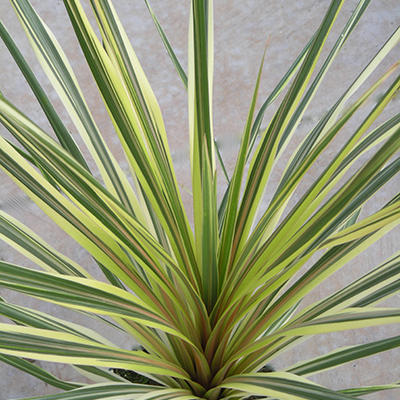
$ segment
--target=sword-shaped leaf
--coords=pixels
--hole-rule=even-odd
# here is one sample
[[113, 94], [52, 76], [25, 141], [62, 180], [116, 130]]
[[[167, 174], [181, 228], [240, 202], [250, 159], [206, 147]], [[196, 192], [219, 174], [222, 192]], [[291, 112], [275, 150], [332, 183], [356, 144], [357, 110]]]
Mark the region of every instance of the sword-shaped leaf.
[[282, 372], [273, 372], [264, 374], [245, 374], [228, 378], [219, 386], [222, 388], [234, 389], [236, 394], [243, 395], [266, 396], [283, 400], [319, 400], [323, 399], [328, 400], [350, 400], [355, 398], [349, 395], [327, 389], [303, 378], [297, 377], [296, 375]]
[[100, 367], [108, 367], [126, 369], [132, 369], [139, 372], [173, 376], [177, 378], [187, 379], [188, 375], [182, 369], [175, 365], [140, 352], [135, 352], [102, 345], [94, 341], [63, 332], [58, 332], [28, 327], [10, 325], [1, 323], [0, 342], [0, 352], [7, 355], [22, 356], [35, 359], [74, 364], [79, 365], [92, 365]]
[[[127, 206], [137, 203], [136, 197], [119, 165], [107, 147], [87, 106], [74, 73], [67, 58], [55, 37], [41, 19], [27, 0], [13, 0], [12, 3], [31, 44], [37, 56], [59, 96], [70, 115], [77, 129], [84, 140], [96, 162], [97, 166], [108, 189], [119, 198]], [[141, 209], [135, 207], [136, 213]]]
[[195, 288], [199, 281], [193, 252], [192, 233], [177, 192], [177, 188], [168, 184], [171, 179], [163, 180], [164, 171], [161, 171], [159, 163], [156, 159], [151, 146], [148, 142], [149, 136], [141, 130], [138, 116], [124, 82], [121, 78], [120, 72], [113, 63], [113, 58], [107, 54], [92, 28], [82, 7], [78, 0], [66, 0], [65, 5], [85, 56], [100, 91], [129, 162], [152, 206], [168, 236], [175, 255], [187, 276]]
[[[124, 383], [99, 383], [101, 384], [88, 385], [83, 388], [78, 389], [64, 393], [57, 394], [40, 397], [43, 400], [113, 400], [117, 398], [120, 400], [130, 400], [134, 398], [144, 400], [171, 400], [175, 399], [180, 400], [196, 400], [200, 397], [195, 396], [185, 389], [166, 389], [159, 386], [155, 386], [142, 384]], [[21, 399], [23, 400], [40, 400], [36, 397]]]
[[390, 338], [364, 344], [361, 345], [349, 346], [337, 349], [314, 359], [300, 362], [287, 369], [288, 372], [298, 375], [306, 376], [322, 372], [334, 368], [352, 361], [373, 355], [396, 348], [400, 346], [400, 336], [396, 336]]
[[0, 361], [4, 362], [11, 366], [29, 374], [33, 376], [54, 387], [64, 390], [68, 390], [79, 388], [85, 384], [82, 384], [64, 381], [58, 378], [44, 369], [36, 365], [30, 361], [26, 360], [22, 358], [5, 355], [0, 354]]

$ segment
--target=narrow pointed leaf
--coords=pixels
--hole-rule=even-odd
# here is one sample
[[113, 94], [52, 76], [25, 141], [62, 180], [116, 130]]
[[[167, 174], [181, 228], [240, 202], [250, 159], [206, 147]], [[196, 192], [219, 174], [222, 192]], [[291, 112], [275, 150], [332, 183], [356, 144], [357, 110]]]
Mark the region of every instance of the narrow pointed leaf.
[[242, 393], [246, 393], [249, 395], [254, 395], [267, 396], [284, 400], [301, 400], [305, 399], [312, 400], [343, 400], [355, 399], [352, 396], [345, 394], [333, 391], [291, 374], [285, 373], [273, 373], [264, 374], [244, 374], [240, 376], [234, 376], [225, 380], [220, 386], [237, 390]]
[[64, 381], [58, 378], [47, 371], [31, 362], [26, 360], [22, 358], [4, 355], [0, 354], [0, 361], [4, 362], [11, 366], [29, 374], [54, 387], [64, 390], [69, 390], [78, 388], [84, 385], [80, 383], [78, 383]]
[[390, 338], [360, 345], [344, 347], [333, 351], [317, 358], [298, 363], [287, 369], [288, 372], [298, 375], [306, 376], [335, 368], [346, 363], [396, 348], [400, 346], [400, 336], [396, 336]]
[[137, 370], [146, 373], [151, 373], [163, 375], [170, 375], [180, 378], [186, 379], [188, 376], [182, 369], [174, 365], [142, 353], [132, 351], [122, 350], [112, 347], [101, 345], [96, 342], [63, 332], [57, 332], [27, 327], [17, 326], [1, 323], [0, 342], [0, 353], [8, 355], [21, 356], [49, 361], [69, 363], [79, 365], [85, 365], [89, 364], [101, 367], [108, 367]]

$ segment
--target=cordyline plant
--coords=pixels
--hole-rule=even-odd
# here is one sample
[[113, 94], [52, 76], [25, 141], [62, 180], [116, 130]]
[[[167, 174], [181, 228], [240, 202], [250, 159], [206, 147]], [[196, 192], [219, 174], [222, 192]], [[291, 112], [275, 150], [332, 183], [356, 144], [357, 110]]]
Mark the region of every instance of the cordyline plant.
[[[286, 207], [297, 186], [338, 133], [395, 69], [397, 64], [349, 105], [345, 104], [400, 39], [399, 28], [362, 72], [306, 136], [293, 153], [263, 214], [256, 214], [271, 172], [290, 140], [327, 71], [370, 2], [360, 1], [317, 74], [312, 75], [324, 44], [344, 1], [333, 0], [322, 19], [322, 24], [256, 115], [256, 101], [260, 78], [259, 73], [244, 129], [236, 164], [222, 200], [217, 203], [216, 160], [219, 156], [213, 136], [211, 99], [213, 66], [213, 0], [192, 0], [189, 28], [188, 75], [181, 67], [149, 4], [144, 0], [188, 93], [189, 127], [193, 204], [193, 230], [184, 208], [171, 159], [165, 128], [158, 104], [110, 0], [90, 0], [102, 39], [96, 35], [78, 0], [63, 0], [70, 19], [132, 171], [129, 180], [108, 148], [91, 115], [68, 60], [57, 41], [27, 0], [10, 0], [38, 58], [95, 161], [102, 178], [96, 179], [71, 136], [2, 23], [0, 34], [36, 96], [59, 140], [54, 139], [0, 95], [0, 120], [19, 143], [0, 137], [0, 163], [2, 168], [49, 217], [91, 254], [109, 283], [94, 280], [84, 268], [54, 249], [25, 225], [1, 211], [0, 236], [44, 270], [32, 269], [0, 261], [0, 286], [72, 309], [105, 322], [133, 337], [146, 351], [124, 350], [88, 328], [0, 299], [0, 313], [13, 322], [0, 324], [0, 359], [66, 391], [46, 399], [239, 399], [256, 396], [278, 399], [345, 399], [399, 386], [394, 384], [334, 391], [309, 381], [306, 377], [351, 361], [400, 346], [400, 336], [335, 350], [276, 372], [263, 367], [277, 356], [317, 334], [400, 322], [400, 309], [375, 306], [400, 290], [400, 252], [354, 282], [314, 304], [301, 308], [301, 300], [313, 289], [400, 222], [400, 195], [396, 195], [376, 213], [357, 221], [363, 204], [400, 170], [400, 158], [393, 157], [400, 147], [400, 113], [376, 127], [370, 127], [400, 87], [400, 77], [395, 79], [356, 128], [348, 136], [338, 152], [290, 211]], [[25, 358], [73, 364], [83, 375], [89, 375], [96, 383], [86, 384], [62, 381]], [[265, 110], [284, 91], [283, 100], [264, 131], [259, 133]], [[146, 383], [134, 383], [112, 372], [117, 369], [134, 372], [149, 379]], [[368, 150], [377, 146], [372, 156], [355, 171], [349, 168]], [[318, 252], [306, 273], [296, 274]]]

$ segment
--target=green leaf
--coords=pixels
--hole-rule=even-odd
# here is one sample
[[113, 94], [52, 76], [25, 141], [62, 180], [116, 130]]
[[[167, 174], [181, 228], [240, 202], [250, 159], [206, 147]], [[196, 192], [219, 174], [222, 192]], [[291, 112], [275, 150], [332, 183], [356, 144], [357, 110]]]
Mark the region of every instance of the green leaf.
[[386, 351], [396, 348], [400, 346], [400, 336], [396, 336], [390, 338], [364, 344], [361, 345], [349, 346], [337, 349], [314, 359], [300, 362], [288, 368], [286, 371], [297, 375], [306, 376], [332, 369], [349, 362], [374, 355]]
[[64, 390], [69, 390], [78, 388], [84, 385], [83, 384], [64, 381], [56, 377], [47, 371], [31, 362], [21, 358], [10, 356], [0, 354], [0, 361], [4, 362], [13, 367], [14, 367], [31, 375], [54, 387]]
[[119, 288], [103, 283], [89, 279], [67, 276], [59, 276], [14, 265], [8, 263], [0, 262], [0, 284], [4, 287], [8, 287], [23, 293], [72, 308], [91, 312], [131, 319], [147, 326], [163, 329], [168, 332], [184, 337], [172, 327], [170, 323], [163, 319], [157, 309], [152, 310], [143, 300]]
[[380, 385], [366, 386], [357, 388], [353, 388], [340, 391], [343, 393], [348, 394], [349, 394], [356, 397], [370, 394], [386, 390], [394, 389], [398, 389], [400, 388], [400, 384], [398, 381], [397, 383], [384, 385]]
[[[170, 257], [153, 237], [108, 194], [104, 188], [82, 169], [66, 156], [42, 133], [14, 110], [7, 110], [5, 103], [3, 114], [10, 125], [14, 127], [14, 134], [25, 144], [34, 142], [35, 146], [32, 150], [36, 160], [57, 181], [59, 186], [67, 193], [73, 197], [75, 202], [89, 215], [93, 215], [102, 228], [100, 232], [103, 237], [109, 236], [107, 247], [110, 247], [110, 238], [116, 234], [135, 256], [137, 261], [144, 267], [152, 265], [152, 271], [146, 270], [153, 277], [168, 291], [171, 298], [177, 299], [176, 290], [163, 270], [157, 266], [159, 257], [169, 265], [174, 268], [186, 283], [188, 289], [190, 285]], [[150, 247], [158, 253], [155, 258], [145, 251], [140, 238], [146, 238], [145, 242], [152, 243]], [[124, 281], [124, 277], [120, 271], [112, 271], [118, 276]], [[52, 192], [68, 207], [61, 195]], [[136, 234], [129, 233], [135, 225]], [[135, 282], [130, 281], [136, 286], [135, 292], [140, 290]], [[60, 213], [62, 208], [58, 206], [55, 211]], [[125, 258], [120, 249], [114, 248]], [[75, 179], [75, 185], [71, 184], [71, 179]], [[75, 211], [69, 207], [72, 213], [76, 215]], [[38, 178], [32, 184], [37, 185]], [[191, 288], [192, 296], [196, 296]], [[114, 215], [116, 211], [120, 216]], [[124, 270], [128, 267], [123, 265]], [[65, 214], [61, 214], [64, 219]], [[95, 227], [92, 232], [96, 232]], [[135, 272], [131, 270], [130, 274]], [[96, 195], [97, 191], [100, 196]], [[122, 211], [122, 215], [118, 211]], [[117, 229], [119, 225], [121, 229]]]
[[[41, 400], [95, 400], [99, 399], [110, 400], [115, 399], [116, 395], [119, 400], [129, 400], [135, 398], [139, 398], [145, 400], [171, 400], [175, 399], [180, 400], [196, 400], [200, 398], [193, 395], [188, 390], [176, 388], [177, 389], [166, 389], [155, 386], [123, 383], [116, 384], [98, 384], [92, 385], [65, 393], [40, 397]], [[23, 400], [39, 400], [39, 398], [27, 398]]]
[[[134, 399], [144, 400], [241, 399], [257, 396], [286, 400], [309, 399], [338, 400], [397, 387], [397, 383], [334, 392], [301, 377], [400, 346], [399, 336], [347, 347], [286, 368], [291, 371], [255, 373], [275, 357], [314, 335], [400, 322], [400, 309], [378, 308], [379, 303], [400, 292], [400, 252], [336, 293], [297, 310], [309, 292], [400, 223], [400, 194], [396, 194], [382, 208], [363, 219], [362, 207], [400, 171], [400, 114], [387, 116], [382, 114], [400, 88], [400, 77], [385, 85], [400, 63], [398, 62], [358, 96], [349, 108], [345, 105], [400, 39], [399, 27], [363, 71], [303, 139], [285, 167], [276, 169], [281, 155], [298, 130], [298, 126], [325, 76], [371, 0], [359, 0], [331, 50], [323, 49], [344, 1], [331, 1], [320, 27], [257, 113], [256, 108], [263, 58], [254, 91], [232, 180], [228, 175], [213, 134], [213, 106], [214, 30], [213, 0], [190, 0], [188, 77], [183, 69], [148, 1], [144, 0], [171, 59], [188, 91], [189, 130], [193, 201], [193, 224], [184, 208], [173, 165], [161, 111], [151, 87], [110, 0], [90, 0], [93, 16], [88, 16], [80, 0], [63, 0], [76, 36], [128, 162], [130, 173], [127, 177], [106, 144], [90, 112], [70, 64], [59, 43], [28, 0], [10, 0], [35, 53], [101, 174], [100, 180], [91, 174], [73, 140], [74, 133], [68, 132], [6, 29], [0, 23], [0, 35], [26, 78], [59, 139], [60, 145], [0, 94], [0, 121], [13, 136], [12, 141], [0, 135], [0, 166], [46, 215], [92, 256], [104, 275], [97, 281], [77, 263], [60, 253], [24, 224], [0, 211], [0, 237], [45, 272], [0, 260], [0, 287], [75, 310], [129, 335], [144, 347], [144, 352], [123, 350], [91, 329], [28, 308], [9, 303], [0, 297], [0, 314], [13, 323], [0, 323], [0, 359], [68, 392], [45, 397], [49, 399]], [[65, 382], [19, 357], [72, 364], [84, 377], [108, 383], [82, 385]], [[349, 131], [341, 149], [290, 210], [294, 196], [345, 128]], [[163, 386], [135, 385], [112, 373], [109, 367], [136, 371]], [[256, 215], [273, 172], [284, 171], [262, 217]], [[287, 87], [286, 95], [254, 148], [266, 110]], [[229, 185], [217, 210], [217, 156]], [[361, 110], [383, 84], [387, 88], [366, 113]], [[360, 115], [358, 125], [354, 129], [349, 120]], [[370, 148], [374, 153], [362, 158]]]
[[220, 282], [224, 282], [230, 271], [231, 262], [233, 261], [234, 252], [232, 251], [237, 245], [233, 243], [235, 232], [237, 229], [237, 222], [240, 218], [238, 210], [242, 183], [250, 141], [251, 129], [255, 111], [260, 83], [262, 70], [265, 58], [265, 52], [264, 54], [261, 63], [254, 91], [253, 92], [252, 102], [249, 110], [242, 140], [234, 172], [228, 188], [228, 195], [226, 205], [226, 213], [222, 216], [223, 220], [223, 225], [221, 233], [221, 243], [219, 249], [219, 266]]
[[297, 75], [279, 109], [273, 118], [268, 128], [260, 142], [251, 161], [239, 213], [238, 228], [235, 234], [235, 240], [238, 245], [233, 250], [235, 255], [237, 250], [246, 239], [251, 228], [259, 205], [259, 202], [265, 189], [265, 185], [273, 165], [279, 142], [282, 135], [301, 98], [310, 79], [321, 51], [322, 47], [343, 3], [344, 2], [338, 1], [331, 3], [317, 34]]
[[187, 76], [169, 42], [167, 37], [151, 7], [148, 0], [145, 0], [146, 5], [154, 22], [154, 23], [159, 34], [170, 57], [170, 58], [184, 85], [186, 89], [188, 85]]
[[[370, 0], [361, 0], [352, 13], [344, 28], [338, 38], [336, 42], [314, 80], [297, 108], [283, 134], [279, 144], [276, 158], [279, 158], [293, 135], [300, 121], [317, 91], [323, 79], [336, 57], [337, 56], [370, 3]], [[342, 103], [338, 102], [342, 105], [349, 96], [350, 89], [345, 96], [342, 96]], [[333, 120], [334, 118], [332, 114], [337, 115], [338, 110], [336, 113], [329, 113], [329, 117]], [[321, 120], [328, 120], [330, 119], [325, 117]], [[360, 78], [356, 82], [360, 85]], [[313, 140], [319, 140], [314, 137]]]
[[52, 33], [40, 18], [27, 0], [11, 0], [14, 8], [37, 56], [59, 96], [70, 115], [75, 125], [91, 152], [109, 190], [120, 197], [122, 202], [128, 206], [134, 198], [134, 192], [130, 190], [124, 174], [107, 147], [86, 104], [76, 78], [66, 56]]
[[177, 186], [170, 184], [173, 175], [168, 169], [160, 168], [161, 159], [156, 159], [155, 148], [149, 141], [152, 134], [140, 129], [139, 118], [118, 68], [114, 63], [114, 57], [107, 54], [92, 28], [78, 0], [65, 0], [67, 10], [84, 54], [95, 79], [127, 157], [144, 191], [148, 197], [158, 217], [168, 236], [175, 255], [178, 259], [191, 283], [195, 287], [199, 284], [200, 279], [193, 250], [193, 239], [189, 224], [181, 202]]
[[100, 343], [108, 345], [112, 345], [112, 343], [93, 330], [83, 327], [83, 326], [54, 317], [41, 312], [17, 305], [11, 304], [0, 298], [0, 314], [8, 318], [17, 324], [34, 327], [34, 328], [52, 330], [59, 332], [66, 332], [88, 339], [94, 340]]
[[84, 277], [90, 278], [90, 274], [72, 260], [63, 255], [52, 247], [26, 226], [12, 217], [1, 211], [0, 212], [0, 236], [4, 241], [9, 243], [23, 254], [47, 271], [54, 271], [59, 273]]
[[[296, 170], [296, 168], [318, 142], [329, 130], [348, 100], [380, 64], [384, 58], [396, 45], [400, 39], [400, 28], [393, 33], [390, 39], [386, 42], [367, 66], [335, 104], [308, 134], [301, 144], [293, 154], [285, 169], [285, 172], [277, 189], [275, 195], [280, 191], [282, 186]], [[353, 20], [353, 14], [349, 21], [356, 22], [358, 19]], [[349, 33], [346, 26], [344, 37]], [[391, 67], [393, 71], [398, 65], [398, 63]], [[337, 43], [343, 43], [340, 37]], [[359, 11], [363, 12], [363, 9], [358, 7]], [[362, 2], [358, 3], [360, 7]], [[335, 51], [335, 47], [331, 53]]]
[[[229, 358], [228, 363], [249, 355], [258, 350], [267, 348], [269, 344], [279, 337], [286, 337], [309, 336], [319, 334], [343, 331], [387, 324], [400, 323], [400, 310], [388, 308], [374, 308], [347, 308], [327, 316], [300, 323], [292, 323], [274, 332], [273, 334], [250, 343], [244, 346]], [[245, 359], [240, 362], [246, 363]]]
[[80, 150], [77, 146], [71, 134], [67, 129], [61, 120], [46, 94], [40, 85], [25, 59], [10, 35], [2, 22], [0, 20], [0, 36], [4, 42], [30, 86], [40, 104], [61, 144], [82, 166], [89, 170], [89, 168]]
[[187, 379], [188, 375], [185, 371], [175, 365], [140, 352], [121, 350], [115, 347], [105, 346], [89, 339], [85, 339], [65, 332], [57, 332], [46, 330], [0, 323], [0, 353], [7, 355], [20, 356], [54, 362], [58, 362], [69, 363], [79, 365], [91, 365], [101, 367], [128, 369], [132, 369], [139, 372], [173, 376], [178, 378]]
[[156, 397], [155, 393], [163, 391], [161, 388], [156, 386], [142, 385], [130, 383], [100, 383], [98, 384], [88, 385], [82, 388], [63, 393], [38, 397], [25, 398], [24, 400], [40, 400], [38, 399], [47, 400], [91, 400], [103, 399], [105, 400], [110, 399], [115, 399], [115, 396], [122, 400], [128, 400], [134, 397], [153, 393]]
[[280, 372], [274, 372], [263, 374], [245, 374], [228, 378], [219, 387], [237, 390], [242, 396], [245, 392], [247, 395], [266, 396], [276, 398], [283, 400], [301, 400], [305, 399], [314, 400], [347, 400], [354, 399], [354, 397], [343, 393], [333, 391], [296, 376], [292, 374]]
[[203, 298], [209, 312], [213, 309], [218, 297], [219, 277], [217, 265], [218, 233], [216, 186], [216, 177], [212, 170], [211, 164], [209, 160], [205, 143], [203, 144], [203, 167], [202, 174], [203, 212], [202, 235], [201, 241], [202, 243], [202, 276]]

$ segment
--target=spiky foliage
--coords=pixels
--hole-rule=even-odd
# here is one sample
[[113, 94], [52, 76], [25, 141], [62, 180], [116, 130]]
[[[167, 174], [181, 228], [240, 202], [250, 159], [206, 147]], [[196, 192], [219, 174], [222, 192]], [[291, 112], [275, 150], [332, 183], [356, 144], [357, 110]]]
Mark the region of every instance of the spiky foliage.
[[[101, 36], [99, 40], [78, 0], [64, 0], [65, 7], [123, 149], [131, 173], [129, 178], [111, 153], [92, 116], [71, 67], [60, 45], [27, 0], [10, 0], [40, 62], [97, 166], [91, 168], [1, 22], [0, 34], [37, 97], [58, 139], [54, 139], [0, 95], [0, 120], [19, 143], [0, 137], [0, 166], [45, 213], [93, 257], [107, 281], [94, 279], [87, 270], [53, 248], [25, 225], [2, 211], [0, 215], [0, 236], [43, 270], [27, 268], [4, 261], [0, 261], [0, 286], [75, 310], [114, 326], [139, 342], [147, 352], [123, 350], [91, 329], [1, 299], [0, 313], [15, 323], [0, 323], [0, 359], [25, 371], [66, 392], [47, 399], [239, 399], [254, 396], [283, 399], [345, 399], [398, 386], [394, 384], [337, 391], [316, 385], [304, 377], [399, 346], [399, 336], [336, 350], [276, 372], [263, 367], [278, 355], [317, 334], [400, 322], [400, 309], [375, 306], [400, 290], [400, 252], [396, 254], [353, 283], [305, 308], [299, 307], [303, 297], [400, 222], [400, 198], [398, 194], [373, 214], [357, 222], [362, 206], [400, 170], [400, 159], [395, 156], [400, 146], [400, 114], [394, 115], [376, 127], [372, 125], [399, 88], [400, 78], [396, 78], [357, 127], [348, 133], [342, 147], [290, 210], [286, 210], [293, 193], [336, 136], [396, 68], [397, 64], [348, 105], [347, 101], [365, 81], [400, 38], [398, 28], [365, 69], [303, 139], [290, 158], [264, 212], [257, 213], [271, 173], [288, 144], [327, 71], [370, 2], [360, 1], [318, 72], [314, 74], [321, 50], [344, 1], [335, 0], [330, 4], [318, 30], [256, 115], [256, 103], [263, 63], [260, 68], [243, 133], [235, 167], [221, 202], [217, 198], [216, 162], [220, 155], [215, 146], [212, 117], [213, 37], [213, 0], [191, 0], [187, 77], [149, 5], [145, 1], [187, 91], [193, 202], [193, 230], [182, 202], [159, 106], [110, 0], [90, 0]], [[25, 358], [73, 364], [81, 373], [102, 382], [87, 385], [59, 380]], [[283, 99], [257, 141], [264, 113], [281, 92]], [[120, 370], [134, 371], [150, 380], [130, 382]], [[371, 148], [374, 154], [354, 171], [351, 167]], [[300, 269], [313, 260], [306, 272], [298, 273]]]

